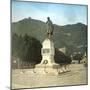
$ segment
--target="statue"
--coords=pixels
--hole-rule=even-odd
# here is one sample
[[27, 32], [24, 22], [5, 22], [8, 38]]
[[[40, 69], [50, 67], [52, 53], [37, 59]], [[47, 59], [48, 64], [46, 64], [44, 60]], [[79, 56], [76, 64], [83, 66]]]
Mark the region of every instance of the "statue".
[[47, 37], [50, 38], [52, 37], [54, 28], [53, 25], [52, 20], [51, 22], [50, 17], [47, 17], [47, 23], [46, 21], [47, 27]]

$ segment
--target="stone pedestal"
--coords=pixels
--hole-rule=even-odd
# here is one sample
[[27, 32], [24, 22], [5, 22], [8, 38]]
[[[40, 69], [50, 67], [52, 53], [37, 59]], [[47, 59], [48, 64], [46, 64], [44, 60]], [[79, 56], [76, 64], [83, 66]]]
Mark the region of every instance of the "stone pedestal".
[[46, 74], [57, 75], [60, 67], [58, 64], [48, 65], [43, 64], [39, 64], [37, 65], [36, 65], [35, 69], [36, 73], [41, 74]]
[[43, 74], [58, 74], [58, 70], [60, 66], [60, 65], [55, 63], [54, 59], [55, 51], [54, 44], [52, 40], [47, 38], [47, 39], [44, 40], [42, 44], [41, 55], [42, 53], [42, 60], [40, 64], [36, 65], [35, 69], [36, 73]]

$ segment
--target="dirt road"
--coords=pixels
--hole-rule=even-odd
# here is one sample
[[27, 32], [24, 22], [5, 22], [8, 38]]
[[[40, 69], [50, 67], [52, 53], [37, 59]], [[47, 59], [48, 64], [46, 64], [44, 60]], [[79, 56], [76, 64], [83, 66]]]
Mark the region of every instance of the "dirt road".
[[33, 71], [29, 69], [25, 70], [25, 71], [24, 73], [20, 73], [21, 70], [13, 70], [12, 73], [12, 88], [26, 88], [41, 87], [56, 86], [61, 86], [72, 85], [76, 85], [87, 84], [87, 68], [82, 65], [83, 64], [72, 64], [70, 67], [71, 71], [69, 72], [63, 73], [59, 75], [39, 75], [32, 72]]

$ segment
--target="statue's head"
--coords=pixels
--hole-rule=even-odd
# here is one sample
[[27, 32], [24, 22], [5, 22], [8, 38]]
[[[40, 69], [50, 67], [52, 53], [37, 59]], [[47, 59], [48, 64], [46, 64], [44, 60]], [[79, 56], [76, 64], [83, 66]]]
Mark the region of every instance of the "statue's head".
[[50, 17], [47, 17], [48, 20], [50, 20]]

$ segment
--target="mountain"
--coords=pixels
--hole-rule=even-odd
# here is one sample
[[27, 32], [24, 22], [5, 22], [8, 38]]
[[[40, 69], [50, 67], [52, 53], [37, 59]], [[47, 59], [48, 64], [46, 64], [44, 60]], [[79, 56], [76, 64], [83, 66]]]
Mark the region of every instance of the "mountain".
[[[87, 25], [85, 25], [81, 23], [75, 23], [77, 24], [67, 25], [61, 26], [54, 24], [54, 35], [53, 37], [56, 49], [57, 48], [66, 47], [66, 49], [70, 51], [70, 53], [77, 51], [85, 52], [87, 44]], [[27, 34], [36, 38], [41, 42], [45, 39], [46, 35], [46, 31], [47, 31], [45, 22], [39, 21], [41, 20], [37, 20], [30, 18], [26, 18], [22, 20], [17, 22], [13, 22], [11, 28], [12, 33], [16, 33], [16, 34], [20, 35], [24, 36], [23, 35]]]

